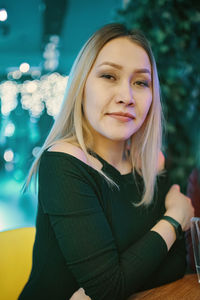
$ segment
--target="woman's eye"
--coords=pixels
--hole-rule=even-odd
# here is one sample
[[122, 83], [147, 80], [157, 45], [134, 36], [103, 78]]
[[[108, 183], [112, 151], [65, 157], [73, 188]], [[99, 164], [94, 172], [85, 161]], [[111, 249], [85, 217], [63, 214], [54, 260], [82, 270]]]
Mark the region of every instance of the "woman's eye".
[[108, 74], [104, 74], [100, 76], [102, 77], [100, 78], [105, 78], [111, 80], [115, 80], [115, 77], [112, 75]]
[[149, 87], [149, 82], [145, 80], [144, 81], [142, 80], [143, 81], [138, 81], [134, 82], [135, 85], [143, 87]]

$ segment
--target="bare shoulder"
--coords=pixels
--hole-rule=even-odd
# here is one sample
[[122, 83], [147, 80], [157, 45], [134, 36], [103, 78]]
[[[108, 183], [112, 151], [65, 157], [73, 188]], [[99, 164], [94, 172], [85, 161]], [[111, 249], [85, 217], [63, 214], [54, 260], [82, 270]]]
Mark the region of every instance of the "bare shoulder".
[[87, 164], [87, 158], [83, 150], [76, 146], [70, 143], [66, 142], [59, 142], [61, 143], [56, 143], [47, 150], [50, 152], [60, 152], [69, 154], [77, 158]]
[[165, 166], [165, 157], [162, 151], [160, 151], [158, 159], [158, 172], [162, 172], [160, 171], [164, 170]]

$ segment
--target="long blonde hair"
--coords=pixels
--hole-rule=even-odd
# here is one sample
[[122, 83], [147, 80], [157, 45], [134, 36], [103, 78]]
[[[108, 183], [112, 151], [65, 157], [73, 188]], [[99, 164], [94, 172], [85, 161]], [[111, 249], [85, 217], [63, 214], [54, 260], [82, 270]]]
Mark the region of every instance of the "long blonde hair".
[[[106, 43], [113, 39], [120, 37], [125, 37], [137, 44], [145, 50], [149, 58], [151, 64], [152, 80], [152, 103], [145, 121], [139, 130], [132, 137], [130, 141], [130, 157], [134, 168], [143, 176], [144, 186], [143, 197], [139, 204], [147, 205], [151, 203], [153, 196], [157, 173], [157, 169], [158, 157], [161, 146], [161, 138], [162, 134], [161, 121], [161, 109], [159, 83], [155, 60], [149, 43], [143, 34], [137, 30], [133, 30], [129, 31], [124, 25], [115, 23], [106, 25], [93, 34], [89, 40], [85, 44], [79, 53], [72, 67], [69, 77], [66, 91], [60, 111], [48, 136], [30, 169], [25, 186], [26, 188], [33, 177], [37, 183], [37, 177], [41, 155], [48, 148], [59, 141], [66, 141], [79, 146], [83, 151], [89, 160], [88, 148], [92, 149], [92, 136], [82, 112], [82, 101], [85, 83], [89, 73], [100, 51]], [[104, 176], [109, 180], [104, 172], [98, 171]]]

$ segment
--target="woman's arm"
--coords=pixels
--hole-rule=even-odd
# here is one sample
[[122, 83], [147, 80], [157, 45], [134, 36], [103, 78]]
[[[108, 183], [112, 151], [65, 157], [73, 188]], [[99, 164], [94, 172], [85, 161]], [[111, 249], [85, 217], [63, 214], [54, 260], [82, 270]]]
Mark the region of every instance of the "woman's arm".
[[[166, 211], [165, 215], [174, 218], [181, 226], [183, 231], [187, 231], [190, 227], [190, 220], [194, 215], [194, 209], [189, 198], [180, 192], [180, 187], [177, 185], [173, 185], [169, 191], [166, 197], [165, 203]], [[175, 241], [176, 239], [176, 234], [174, 228], [168, 221], [164, 220], [161, 219], [151, 230], [156, 232], [160, 234], [165, 241], [169, 250]]]

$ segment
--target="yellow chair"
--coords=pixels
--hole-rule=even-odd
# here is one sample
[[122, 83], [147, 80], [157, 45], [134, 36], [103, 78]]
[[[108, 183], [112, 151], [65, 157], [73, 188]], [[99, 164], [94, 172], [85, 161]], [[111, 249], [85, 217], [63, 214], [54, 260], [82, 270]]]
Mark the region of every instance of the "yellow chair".
[[35, 227], [29, 227], [25, 228], [22, 228], [0, 232], [0, 300], [16, 300], [28, 279], [32, 265], [32, 253], [33, 245], [35, 237]]

